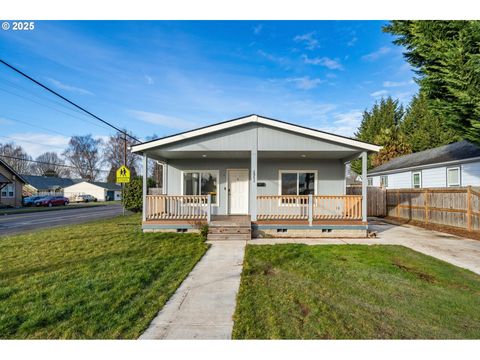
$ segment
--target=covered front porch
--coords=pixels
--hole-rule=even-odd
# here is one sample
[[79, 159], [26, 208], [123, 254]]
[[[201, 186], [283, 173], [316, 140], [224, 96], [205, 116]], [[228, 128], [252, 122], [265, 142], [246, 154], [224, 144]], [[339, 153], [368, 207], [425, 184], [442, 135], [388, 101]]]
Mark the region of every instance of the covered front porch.
[[[143, 230], [148, 231], [194, 231], [205, 224], [211, 224], [213, 216], [249, 215], [253, 236], [303, 236], [307, 233], [312, 236], [363, 236], [367, 233], [366, 195], [367, 181], [366, 176], [368, 152], [378, 151], [378, 147], [351, 139], [255, 115], [245, 117], [175, 135], [134, 146], [133, 151], [143, 156]], [[346, 195], [346, 163], [360, 158], [363, 165], [363, 176], [362, 193], [358, 195]], [[150, 193], [147, 184], [149, 165], [155, 161], [163, 166], [162, 193]]]

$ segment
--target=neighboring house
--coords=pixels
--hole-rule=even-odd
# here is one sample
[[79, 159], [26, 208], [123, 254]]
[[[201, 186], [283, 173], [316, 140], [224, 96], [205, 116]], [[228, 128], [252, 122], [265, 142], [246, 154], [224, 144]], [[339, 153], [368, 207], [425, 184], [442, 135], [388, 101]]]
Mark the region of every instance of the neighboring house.
[[16, 207], [22, 205], [22, 187], [26, 182], [24, 178], [19, 174], [14, 171], [7, 163], [0, 159], [0, 207], [7, 206], [11, 206]]
[[480, 147], [467, 141], [461, 141], [455, 143], [399, 157], [392, 160], [373, 169], [368, 172], [368, 179], [369, 185], [376, 186], [382, 186], [388, 188], [426, 188], [472, 186], [480, 186]]
[[44, 176], [28, 175], [22, 175], [27, 182], [26, 187], [27, 192], [32, 194], [49, 195], [62, 194], [64, 188], [72, 185], [83, 180], [79, 179], [64, 178]]
[[[256, 115], [251, 115], [132, 146], [132, 152], [143, 155], [143, 207], [143, 229], [149, 231], [187, 231], [197, 226], [199, 222], [211, 222], [212, 218], [219, 219], [218, 215], [247, 215], [256, 234], [282, 236], [365, 236], [367, 227], [366, 208], [366, 179], [363, 184], [363, 196], [345, 196], [345, 164], [354, 159], [361, 157], [366, 165], [367, 153], [379, 151], [378, 146], [349, 138]], [[146, 177], [149, 158], [166, 164], [162, 187], [164, 195], [148, 195]]]
[[118, 184], [102, 182], [96, 182], [82, 181], [75, 184], [68, 186], [64, 188], [64, 196], [69, 197], [80, 195], [91, 195], [95, 197], [100, 201], [122, 200], [122, 187]]

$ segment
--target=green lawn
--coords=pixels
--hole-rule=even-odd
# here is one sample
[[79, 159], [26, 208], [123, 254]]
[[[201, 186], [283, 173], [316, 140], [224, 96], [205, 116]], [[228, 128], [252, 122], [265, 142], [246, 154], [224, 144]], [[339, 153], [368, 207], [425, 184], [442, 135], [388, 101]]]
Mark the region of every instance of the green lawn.
[[140, 228], [140, 216], [135, 215], [107, 220], [0, 238], [0, 338], [75, 338], [137, 338], [173, 293], [207, 249], [207, 245], [199, 236], [191, 234], [181, 234], [141, 233]]
[[480, 276], [468, 271], [400, 246], [332, 245], [311, 246], [290, 244], [269, 246], [247, 245], [244, 267], [235, 316], [233, 336], [238, 339], [426, 339], [480, 338]]

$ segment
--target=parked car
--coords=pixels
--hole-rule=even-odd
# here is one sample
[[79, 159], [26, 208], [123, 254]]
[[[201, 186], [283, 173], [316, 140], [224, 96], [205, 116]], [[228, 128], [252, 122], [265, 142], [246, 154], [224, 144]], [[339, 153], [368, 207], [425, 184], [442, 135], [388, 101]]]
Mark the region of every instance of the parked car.
[[23, 205], [28, 207], [30, 206], [34, 206], [36, 201], [37, 201], [45, 197], [45, 195], [41, 195], [43, 196], [33, 196], [25, 197], [23, 200]]
[[35, 206], [46, 206], [50, 207], [58, 205], [66, 205], [69, 203], [69, 199], [63, 196], [48, 196], [43, 198], [36, 201], [35, 202]]
[[97, 200], [97, 198], [91, 195], [85, 194], [81, 194], [83, 195], [78, 195], [74, 197], [73, 201], [76, 202], [86, 202], [84, 203], [92, 202], [96, 202]]

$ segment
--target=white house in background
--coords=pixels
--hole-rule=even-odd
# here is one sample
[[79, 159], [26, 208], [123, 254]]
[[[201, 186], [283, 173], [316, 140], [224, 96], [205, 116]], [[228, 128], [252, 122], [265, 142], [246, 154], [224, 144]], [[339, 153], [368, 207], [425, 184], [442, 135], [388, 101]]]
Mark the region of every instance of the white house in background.
[[368, 174], [368, 184], [371, 186], [382, 186], [390, 189], [401, 188], [431, 188], [448, 187], [471, 186], [480, 186], [480, 147], [467, 141], [461, 141], [455, 143], [396, 158], [369, 171]]
[[64, 196], [68, 197], [72, 197], [78, 195], [91, 195], [95, 197], [100, 201], [122, 200], [122, 189], [120, 185], [112, 183], [100, 182], [93, 182], [83, 181], [78, 183], [68, 186], [64, 188]]

